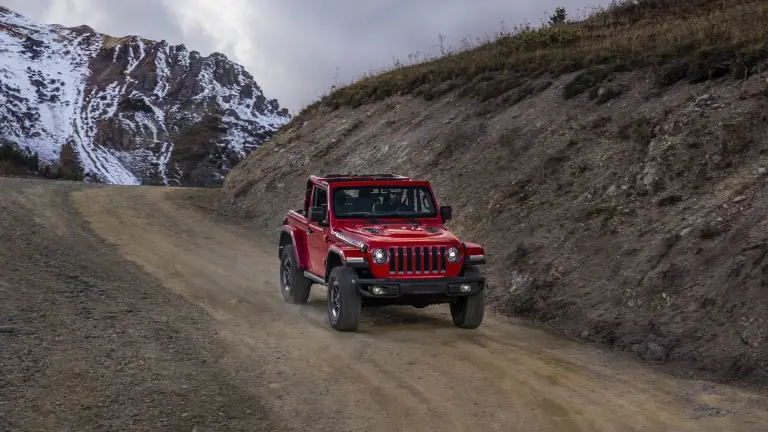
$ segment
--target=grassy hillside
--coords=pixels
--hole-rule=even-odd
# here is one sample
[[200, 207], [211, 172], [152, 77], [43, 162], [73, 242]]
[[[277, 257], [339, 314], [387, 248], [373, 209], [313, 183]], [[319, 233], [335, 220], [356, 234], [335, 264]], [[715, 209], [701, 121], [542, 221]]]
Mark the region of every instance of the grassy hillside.
[[305, 110], [269, 142], [238, 165], [227, 177], [221, 198], [221, 211], [250, 219], [255, 227], [273, 236], [287, 209], [300, 206], [306, 176], [311, 173], [344, 172], [395, 172], [431, 180], [442, 203], [454, 205], [455, 217], [448, 226], [464, 238], [484, 244], [489, 255], [490, 305], [496, 312], [538, 320], [561, 332], [635, 353], [644, 360], [677, 365], [692, 374], [703, 372], [723, 380], [768, 383], [768, 348], [768, 226], [764, 216], [768, 210], [768, 28], [768, 4], [756, 1], [657, 1], [619, 4], [579, 22], [517, 32], [468, 51], [370, 76], [332, 93]]
[[396, 95], [415, 94], [430, 100], [460, 87], [465, 94], [486, 100], [501, 96], [524, 85], [529, 79], [541, 77], [553, 78], [575, 71], [584, 71], [584, 78], [566, 90], [565, 98], [570, 98], [607, 77], [612, 72], [651, 68], [654, 82], [660, 89], [682, 81], [694, 83], [725, 76], [743, 79], [756, 72], [758, 67], [768, 56], [768, 3], [757, 0], [635, 0], [615, 2], [609, 7], [598, 11], [581, 21], [550, 24], [542, 28], [520, 27], [511, 32], [496, 35], [496, 39], [472, 49], [454, 52], [419, 64], [397, 67], [383, 73], [367, 77], [335, 91], [308, 108], [303, 114], [307, 114], [322, 106], [337, 108], [344, 106], [355, 107]]

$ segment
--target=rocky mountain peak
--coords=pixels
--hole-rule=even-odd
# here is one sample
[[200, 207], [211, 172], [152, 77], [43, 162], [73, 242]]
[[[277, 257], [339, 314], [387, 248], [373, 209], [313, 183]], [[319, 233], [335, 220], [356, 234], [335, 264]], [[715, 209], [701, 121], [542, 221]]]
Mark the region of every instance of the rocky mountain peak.
[[53, 166], [60, 171], [66, 162], [87, 181], [127, 184], [218, 186], [229, 170], [246, 155], [257, 148], [291, 118], [286, 109], [281, 109], [277, 100], [267, 98], [251, 74], [222, 54], [203, 55], [184, 46], [149, 40], [133, 35], [119, 38], [101, 34], [86, 25], [72, 28], [37, 23], [5, 8], [0, 8], [0, 51], [4, 52], [0, 66], [0, 138], [28, 156], [37, 155], [41, 166]]

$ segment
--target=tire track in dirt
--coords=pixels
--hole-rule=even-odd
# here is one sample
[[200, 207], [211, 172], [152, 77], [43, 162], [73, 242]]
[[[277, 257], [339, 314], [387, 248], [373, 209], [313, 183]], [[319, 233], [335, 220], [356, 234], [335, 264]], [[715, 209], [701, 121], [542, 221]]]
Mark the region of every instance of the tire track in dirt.
[[99, 188], [79, 183], [0, 178], [0, 325], [11, 329], [0, 333], [0, 431], [169, 430], [202, 431], [227, 430], [257, 431], [288, 430], [285, 424], [272, 422], [254, 389], [262, 385], [259, 377], [243, 377], [237, 369], [227, 367], [230, 357], [205, 311], [182, 297], [171, 294], [166, 287], [97, 236], [70, 203], [67, 195], [74, 190]]
[[[321, 431], [463, 430], [618, 431], [673, 430], [678, 431], [760, 431], [768, 421], [765, 398], [726, 387], [674, 379], [614, 353], [608, 353], [540, 331], [489, 317], [477, 331], [464, 331], [454, 328], [444, 308], [413, 309], [400, 307], [365, 310], [359, 333], [349, 334], [336, 333], [326, 325], [324, 288], [315, 286], [309, 304], [297, 307], [283, 303], [277, 284], [278, 263], [272, 238], [265, 240], [245, 227], [204, 213], [183, 198], [191, 192], [158, 187], [88, 189], [73, 194], [73, 202], [96, 232], [174, 292], [180, 293], [210, 313], [216, 319], [218, 332], [231, 351], [232, 367], [244, 374], [255, 373], [267, 384], [257, 392], [269, 405], [272, 415], [293, 427]], [[729, 415], [696, 416], [695, 411], [706, 400], [715, 412], [733, 412]]]

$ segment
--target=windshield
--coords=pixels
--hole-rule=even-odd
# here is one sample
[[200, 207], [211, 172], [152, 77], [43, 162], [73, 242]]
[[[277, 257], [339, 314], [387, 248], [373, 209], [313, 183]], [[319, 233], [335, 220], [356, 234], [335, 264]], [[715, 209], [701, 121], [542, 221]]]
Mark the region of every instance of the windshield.
[[373, 217], [378, 219], [383, 218], [421, 218], [438, 216], [429, 188], [422, 186], [390, 186], [373, 186], [339, 187], [334, 190], [332, 204], [335, 217], [340, 218], [360, 218]]

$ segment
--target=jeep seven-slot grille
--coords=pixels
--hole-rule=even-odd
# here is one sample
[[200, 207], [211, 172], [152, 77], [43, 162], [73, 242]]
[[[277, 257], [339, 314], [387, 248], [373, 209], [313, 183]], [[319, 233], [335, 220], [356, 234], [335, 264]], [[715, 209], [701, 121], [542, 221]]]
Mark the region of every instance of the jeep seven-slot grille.
[[389, 249], [389, 274], [417, 274], [442, 273], [446, 272], [446, 246], [424, 246], [422, 247], [394, 247]]

